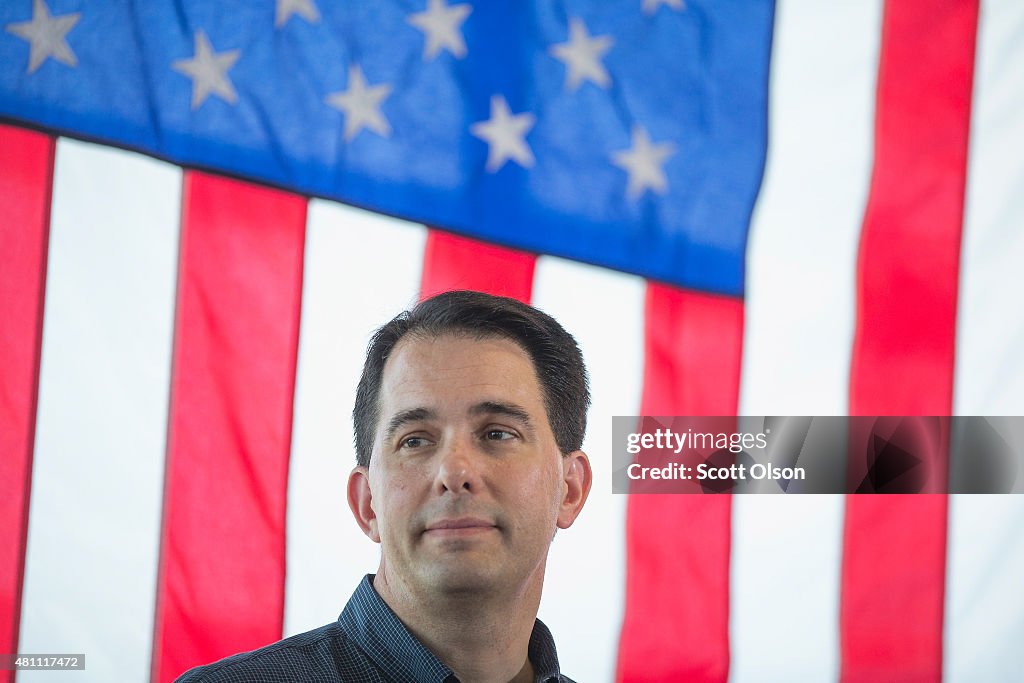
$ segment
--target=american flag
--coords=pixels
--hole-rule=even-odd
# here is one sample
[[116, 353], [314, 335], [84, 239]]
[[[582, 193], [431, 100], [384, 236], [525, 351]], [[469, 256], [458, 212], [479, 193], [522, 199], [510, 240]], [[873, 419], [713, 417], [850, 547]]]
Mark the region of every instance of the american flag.
[[0, 653], [85, 653], [85, 673], [52, 672], [54, 680], [169, 681], [186, 669], [332, 621], [377, 555], [344, 504], [344, 481], [354, 461], [349, 414], [365, 345], [372, 329], [425, 295], [452, 288], [475, 288], [525, 299], [556, 316], [581, 341], [595, 392], [585, 449], [595, 464], [595, 489], [577, 525], [554, 539], [540, 616], [553, 629], [565, 672], [582, 681], [1016, 681], [1024, 670], [1024, 499], [1019, 496], [624, 496], [611, 494], [612, 415], [1024, 414], [1024, 309], [1020, 302], [1024, 231], [1024, 4], [1015, 0], [511, 2], [275, 0], [266, 2], [7, 0], [0, 4], [0, 550]]

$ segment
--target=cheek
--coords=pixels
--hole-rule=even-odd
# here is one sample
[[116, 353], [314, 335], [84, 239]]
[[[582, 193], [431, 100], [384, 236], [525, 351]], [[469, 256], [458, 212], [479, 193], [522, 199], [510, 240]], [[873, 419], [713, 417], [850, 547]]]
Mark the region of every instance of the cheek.
[[530, 516], [535, 518], [554, 519], [557, 515], [562, 497], [563, 486], [561, 468], [533, 468], [517, 479], [517, 496], [524, 501], [524, 508]]
[[386, 476], [379, 476], [371, 487], [371, 506], [377, 518], [378, 528], [383, 535], [391, 529], [401, 526], [400, 521], [409, 519], [415, 509], [415, 492], [410, 482], [405, 478], [390, 473]]

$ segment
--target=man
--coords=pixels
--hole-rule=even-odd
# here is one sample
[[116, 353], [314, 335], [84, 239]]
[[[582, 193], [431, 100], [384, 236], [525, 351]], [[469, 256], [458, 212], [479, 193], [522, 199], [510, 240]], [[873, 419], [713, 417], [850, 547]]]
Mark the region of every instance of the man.
[[473, 292], [450, 292], [428, 299], [380, 328], [370, 343], [353, 410], [357, 463], [348, 480], [348, 501], [358, 524], [370, 539], [382, 545], [379, 569], [361, 582], [337, 622], [187, 673], [179, 680], [193, 682], [262, 680], [530, 682], [570, 680], [560, 673], [552, 636], [537, 617], [548, 550], [556, 529], [569, 527], [580, 513], [592, 485], [589, 458], [581, 451], [589, 399], [585, 367], [575, 340], [551, 317], [515, 300]]

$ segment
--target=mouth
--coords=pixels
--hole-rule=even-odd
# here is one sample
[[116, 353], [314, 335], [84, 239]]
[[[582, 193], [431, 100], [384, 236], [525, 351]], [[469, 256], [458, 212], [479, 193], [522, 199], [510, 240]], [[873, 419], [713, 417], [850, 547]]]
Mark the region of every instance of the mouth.
[[425, 536], [441, 538], [459, 538], [485, 534], [493, 531], [497, 531], [498, 527], [492, 522], [481, 518], [464, 517], [458, 518], [438, 520], [429, 524], [424, 531]]

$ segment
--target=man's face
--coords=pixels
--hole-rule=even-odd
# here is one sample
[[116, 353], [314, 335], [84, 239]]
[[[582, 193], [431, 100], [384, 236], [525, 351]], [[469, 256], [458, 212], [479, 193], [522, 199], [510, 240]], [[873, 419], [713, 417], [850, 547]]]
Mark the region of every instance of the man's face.
[[382, 544], [382, 571], [413, 589], [447, 592], [540, 589], [548, 548], [556, 528], [571, 525], [587, 497], [591, 475], [586, 456], [579, 452], [562, 457], [548, 422], [541, 388], [529, 356], [515, 343], [505, 339], [445, 335], [435, 338], [405, 338], [397, 346], [384, 368], [380, 398], [380, 417], [369, 468], [355, 468], [348, 491], [354, 512], [369, 537]]

